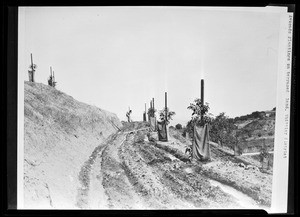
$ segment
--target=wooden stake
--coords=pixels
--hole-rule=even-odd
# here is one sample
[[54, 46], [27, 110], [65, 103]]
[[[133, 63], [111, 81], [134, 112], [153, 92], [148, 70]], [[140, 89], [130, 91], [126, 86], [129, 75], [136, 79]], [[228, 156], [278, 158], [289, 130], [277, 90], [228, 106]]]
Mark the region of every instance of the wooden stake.
[[[204, 102], [204, 79], [201, 79], [201, 104], [203, 108]], [[201, 121], [203, 119], [203, 115], [201, 111]]]
[[167, 92], [165, 92], [165, 119], [167, 122]]
[[152, 98], [153, 110], [155, 109], [154, 104], [154, 98]]
[[33, 59], [32, 52], [31, 55], [31, 70], [30, 74], [31, 72], [31, 77], [30, 81], [33, 82], [34, 82], [34, 73], [35, 69], [34, 71]]
[[167, 120], [167, 112], [168, 114], [167, 109], [167, 92], [165, 92], [165, 119], [166, 123], [165, 121], [166, 125], [166, 129], [167, 133], [166, 131], [167, 142], [168, 140], [168, 135], [167, 131], [168, 133]]
[[146, 102], [145, 105], [145, 121], [147, 121], [147, 115]]
[[33, 61], [32, 52], [31, 54], [31, 65], [33, 71]]

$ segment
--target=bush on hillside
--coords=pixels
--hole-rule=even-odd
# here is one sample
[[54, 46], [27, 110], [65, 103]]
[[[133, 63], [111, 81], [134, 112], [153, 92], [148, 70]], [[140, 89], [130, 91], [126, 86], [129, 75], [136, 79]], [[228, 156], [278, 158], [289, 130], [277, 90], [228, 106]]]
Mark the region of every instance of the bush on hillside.
[[177, 124], [176, 123], [175, 128], [178, 130], [182, 129], [182, 125], [181, 124]]

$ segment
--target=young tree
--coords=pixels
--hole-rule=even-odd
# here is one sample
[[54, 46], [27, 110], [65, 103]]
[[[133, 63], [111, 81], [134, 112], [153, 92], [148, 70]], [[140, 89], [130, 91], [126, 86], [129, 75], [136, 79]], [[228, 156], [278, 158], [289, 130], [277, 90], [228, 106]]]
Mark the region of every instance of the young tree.
[[[195, 125], [199, 126], [203, 126], [207, 123], [211, 123], [211, 122], [213, 119], [212, 114], [208, 113], [209, 109], [209, 104], [207, 103], [204, 105], [202, 105], [201, 99], [197, 98], [196, 98], [193, 103], [190, 103], [190, 106], [187, 107], [187, 109], [192, 110], [192, 115], [191, 120], [187, 123], [185, 132], [187, 135], [187, 132], [192, 139], [193, 137], [193, 130]], [[202, 119], [201, 117], [202, 115]]]
[[166, 119], [165, 115], [166, 117], [166, 113], [165, 109], [159, 111], [160, 120], [163, 121], [165, 121], [165, 119], [168, 125], [170, 122], [171, 119], [172, 121], [172, 117], [176, 114], [174, 111], [170, 111], [168, 107], [167, 108], [167, 119]]
[[157, 110], [150, 107], [148, 110], [147, 114], [149, 115], [147, 116], [154, 117], [155, 115], [155, 113]]
[[222, 112], [212, 121], [210, 131], [210, 135], [213, 141], [221, 143], [221, 147], [224, 143], [225, 144], [234, 150], [234, 147], [240, 143], [242, 139], [242, 136], [244, 132], [242, 130], [238, 130], [234, 123], [234, 119], [227, 117], [224, 112]]
[[207, 123], [211, 123], [212, 119], [212, 116], [209, 112], [208, 114], [209, 108], [209, 104], [207, 103], [202, 105], [201, 99], [197, 98], [196, 98], [193, 103], [191, 103], [189, 104], [191, 105], [186, 108], [192, 110], [192, 115], [191, 120], [190, 120], [192, 125], [197, 125], [202, 126], [206, 124]]
[[271, 154], [269, 154], [266, 146], [262, 146], [260, 152], [259, 157], [261, 164], [261, 168], [264, 169], [264, 162], [266, 158], [267, 162], [267, 170], [271, 169], [270, 168], [270, 162], [269, 164], [270, 155]]
[[181, 130], [182, 129], [182, 125], [178, 123], [178, 124], [175, 125], [175, 127], [177, 130]]

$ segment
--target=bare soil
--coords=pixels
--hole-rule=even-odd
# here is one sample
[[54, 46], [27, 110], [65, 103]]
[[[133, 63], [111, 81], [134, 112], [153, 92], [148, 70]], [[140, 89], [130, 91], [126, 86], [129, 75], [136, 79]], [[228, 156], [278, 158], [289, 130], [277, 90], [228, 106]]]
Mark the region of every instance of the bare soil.
[[[183, 137], [179, 131], [170, 129], [168, 142], [157, 142], [157, 133], [149, 131], [149, 124], [144, 122], [120, 123], [115, 114], [81, 103], [69, 96], [51, 87], [35, 83], [25, 82], [25, 108], [24, 129], [25, 133], [24, 152], [24, 208], [39, 209], [192, 209], [215, 208], [266, 208], [270, 206], [271, 200], [272, 170], [266, 171], [259, 170], [256, 157], [250, 156], [244, 156], [235, 157], [229, 152], [219, 147], [212, 146], [212, 159], [208, 162], [190, 162], [189, 156], [185, 154], [185, 149], [192, 144]], [[241, 163], [254, 166], [253, 168], [241, 166]], [[148, 140], [148, 132], [152, 140]]]
[[[198, 162], [190, 162], [184, 151], [189, 142], [171, 132], [170, 142], [149, 142], [146, 138], [148, 131], [146, 123], [126, 123], [121, 131], [113, 135], [103, 144], [97, 147], [83, 166], [79, 177], [83, 186], [78, 189], [77, 208], [106, 209], [184, 209], [207, 208], [250, 208], [249, 203], [240, 203], [245, 196], [251, 203], [251, 208], [270, 206], [271, 191], [271, 175], [267, 174], [255, 169], [246, 169], [239, 166], [237, 160], [216, 148], [212, 148], [212, 161], [204, 163]], [[230, 188], [236, 189], [237, 193], [230, 193]]]

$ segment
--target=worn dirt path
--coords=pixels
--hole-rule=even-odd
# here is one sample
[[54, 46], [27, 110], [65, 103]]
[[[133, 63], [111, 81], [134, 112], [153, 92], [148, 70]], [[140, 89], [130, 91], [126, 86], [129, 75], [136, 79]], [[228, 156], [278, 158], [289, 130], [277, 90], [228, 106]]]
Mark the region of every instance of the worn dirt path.
[[81, 185], [78, 189], [77, 203], [77, 207], [81, 208], [96, 209], [183, 209], [206, 208], [245, 208], [235, 196], [221, 189], [218, 185], [214, 184], [205, 176], [201, 174], [201, 166], [190, 163], [186, 163], [180, 160], [169, 153], [157, 147], [151, 142], [144, 138], [149, 129], [142, 124], [132, 123], [125, 126], [122, 130], [115, 134], [110, 136], [105, 142], [97, 147], [82, 167], [79, 176]]

